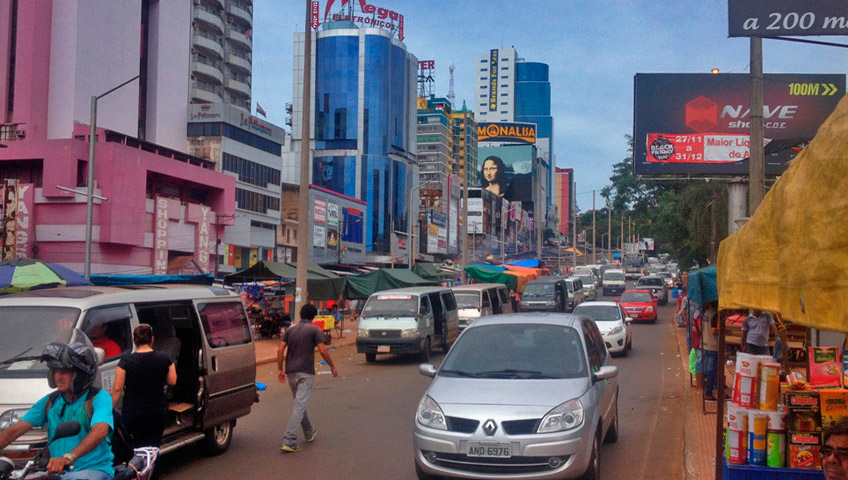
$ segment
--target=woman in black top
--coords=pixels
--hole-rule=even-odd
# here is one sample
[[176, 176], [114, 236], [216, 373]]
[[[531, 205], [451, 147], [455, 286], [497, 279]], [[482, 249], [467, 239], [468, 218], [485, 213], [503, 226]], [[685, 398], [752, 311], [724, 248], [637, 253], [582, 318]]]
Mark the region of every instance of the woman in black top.
[[113, 405], [117, 406], [122, 394], [124, 395], [122, 413], [125, 426], [133, 438], [133, 447], [160, 446], [162, 434], [165, 426], [167, 407], [164, 388], [165, 384], [172, 386], [176, 384], [177, 376], [174, 364], [166, 354], [154, 351], [152, 347], [154, 340], [151, 325], [141, 324], [134, 330], [133, 336], [136, 352], [123, 357], [116, 368], [115, 379], [112, 393]]

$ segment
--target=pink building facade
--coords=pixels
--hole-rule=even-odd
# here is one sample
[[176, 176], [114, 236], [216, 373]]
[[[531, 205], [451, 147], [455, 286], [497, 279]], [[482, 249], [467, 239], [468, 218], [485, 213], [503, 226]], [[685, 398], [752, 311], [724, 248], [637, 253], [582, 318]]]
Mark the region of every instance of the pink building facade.
[[60, 263], [76, 271], [84, 272], [86, 209], [86, 196], [66, 189], [86, 192], [89, 149], [89, 97], [101, 94], [138, 74], [140, 79], [102, 98], [98, 103], [95, 173], [95, 203], [93, 217], [91, 273], [184, 273], [190, 271], [213, 272], [215, 247], [224, 227], [233, 223], [235, 203], [235, 178], [215, 171], [214, 163], [185, 153], [188, 93], [190, 2], [35, 0], [22, 1], [0, 0], [0, 147], [0, 178], [4, 196], [0, 232], [5, 256], [27, 256]]

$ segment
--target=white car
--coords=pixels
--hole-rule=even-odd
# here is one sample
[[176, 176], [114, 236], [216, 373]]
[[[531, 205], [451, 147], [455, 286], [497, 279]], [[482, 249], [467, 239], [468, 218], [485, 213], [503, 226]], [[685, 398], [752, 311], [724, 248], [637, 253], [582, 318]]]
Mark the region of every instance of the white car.
[[597, 288], [595, 280], [593, 275], [588, 272], [577, 272], [574, 276], [581, 279], [583, 285], [584, 301], [592, 301], [596, 300], [597, 296]]
[[632, 318], [629, 318], [619, 303], [607, 301], [594, 301], [580, 304], [574, 311], [574, 315], [584, 315], [593, 319], [596, 323], [609, 352], [615, 354], [626, 356], [632, 348]]

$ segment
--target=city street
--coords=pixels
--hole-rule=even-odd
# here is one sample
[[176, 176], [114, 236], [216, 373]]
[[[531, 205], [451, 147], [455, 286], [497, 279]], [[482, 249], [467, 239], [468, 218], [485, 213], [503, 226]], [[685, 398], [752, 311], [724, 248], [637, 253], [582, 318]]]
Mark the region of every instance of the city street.
[[[291, 408], [290, 389], [277, 382], [274, 364], [258, 366], [258, 381], [269, 385], [250, 415], [240, 420], [235, 430], [235, 437], [228, 452], [219, 457], [204, 457], [193, 445], [164, 456], [161, 463], [164, 478], [175, 479], [251, 477], [262, 478], [283, 474], [296, 478], [413, 479], [412, 422], [417, 403], [430, 380], [418, 373], [418, 363], [410, 358], [380, 357], [376, 364], [368, 365], [352, 346], [344, 346], [333, 352], [341, 375], [334, 380], [329, 374], [317, 374], [315, 390], [309, 404], [310, 416], [319, 431], [313, 444], [303, 444], [303, 452], [283, 455], [279, 451], [282, 433]], [[614, 358], [613, 363], [619, 367], [621, 434], [618, 444], [604, 444], [602, 452], [602, 478], [662, 479], [683, 477], [683, 411], [682, 392], [685, 382], [674, 336], [673, 306], [661, 306], [658, 324], [634, 324], [633, 349], [627, 358]], [[434, 363], [440, 362], [443, 355], [433, 356]]]

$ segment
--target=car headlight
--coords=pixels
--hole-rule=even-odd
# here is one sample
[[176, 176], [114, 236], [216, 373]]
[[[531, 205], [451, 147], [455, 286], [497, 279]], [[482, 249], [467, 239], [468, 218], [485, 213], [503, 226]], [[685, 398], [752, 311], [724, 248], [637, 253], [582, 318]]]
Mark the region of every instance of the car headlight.
[[410, 329], [406, 329], [402, 330], [401, 335], [402, 338], [415, 338], [420, 337], [420, 331], [416, 328], [412, 328]]
[[654, 307], [650, 306], [645, 309], [646, 312], [653, 312], [653, 308]]
[[9, 427], [21, 420], [22, 417], [27, 413], [28, 409], [11, 409], [13, 410], [8, 410], [0, 414], [0, 431], [4, 430]]
[[418, 423], [424, 426], [441, 430], [447, 430], [446, 419], [439, 405], [429, 396], [426, 394], [419, 404], [416, 415]]
[[584, 410], [581, 401], [576, 399], [564, 403], [556, 407], [547, 414], [543, 418], [536, 433], [550, 433], [570, 430], [582, 426], [584, 415]]
[[624, 329], [620, 326], [615, 326], [610, 332], [611, 335], [613, 335], [621, 333], [623, 330]]
[[551, 307], [549, 306], [554, 306], [557, 304], [553, 301], [547, 301], [546, 300], [545, 305]]
[[370, 333], [368, 329], [360, 328], [359, 327], [357, 334], [358, 337], [362, 337], [366, 338], [369, 337], [369, 333]]

